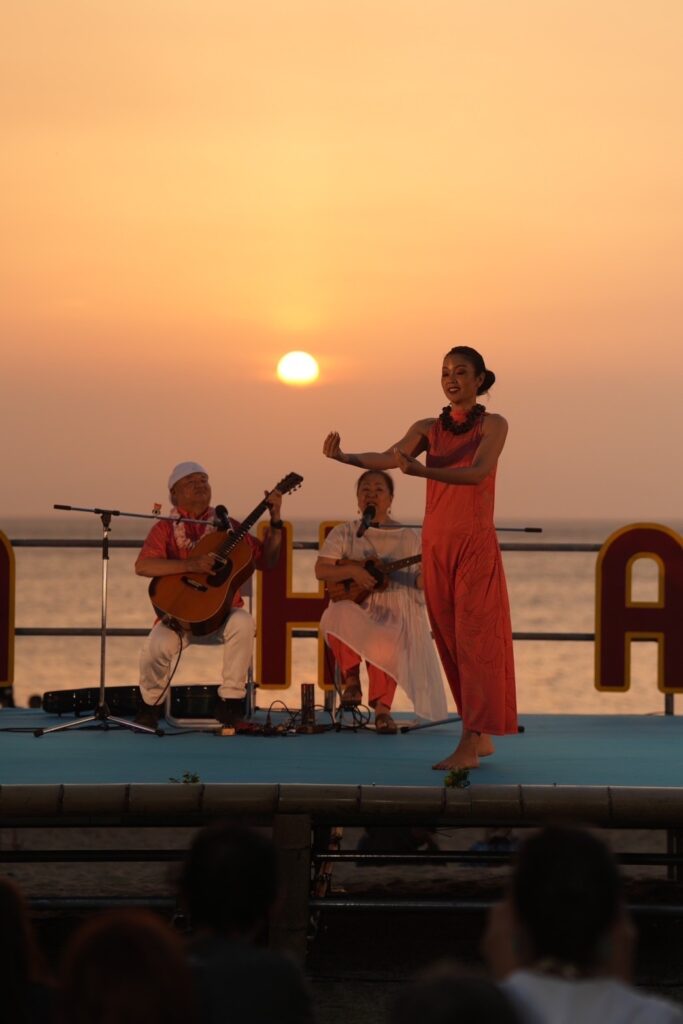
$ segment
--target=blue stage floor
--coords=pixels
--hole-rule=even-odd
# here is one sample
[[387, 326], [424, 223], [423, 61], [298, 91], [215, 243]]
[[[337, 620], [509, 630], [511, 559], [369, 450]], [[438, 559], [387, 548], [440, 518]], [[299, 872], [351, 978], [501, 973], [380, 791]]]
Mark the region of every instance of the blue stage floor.
[[[56, 717], [39, 710], [2, 709], [0, 713], [0, 784], [159, 783], [182, 778], [184, 772], [195, 773], [203, 783], [228, 782], [338, 784], [413, 786], [442, 786], [444, 775], [433, 771], [430, 765], [452, 751], [457, 742], [460, 724], [444, 725], [395, 736], [378, 736], [369, 731], [267, 737], [253, 736], [221, 737], [207, 733], [183, 734], [171, 730], [163, 737], [135, 734], [126, 730], [87, 727], [35, 738], [31, 730], [73, 720], [70, 716]], [[497, 752], [470, 776], [479, 785], [683, 786], [683, 716], [656, 716], [522, 715], [523, 734], [496, 739]]]

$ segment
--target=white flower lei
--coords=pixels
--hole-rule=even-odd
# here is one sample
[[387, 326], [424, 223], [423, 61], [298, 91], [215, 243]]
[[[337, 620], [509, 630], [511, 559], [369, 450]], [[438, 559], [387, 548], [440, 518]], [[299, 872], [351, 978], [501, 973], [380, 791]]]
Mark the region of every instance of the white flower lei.
[[[174, 539], [178, 550], [191, 550], [197, 542], [190, 539], [187, 535], [185, 522], [181, 521], [173, 522], [173, 529]], [[206, 522], [202, 536], [215, 531], [215, 526], [210, 522]], [[173, 506], [170, 511], [171, 516], [181, 517], [182, 513], [177, 507]], [[208, 515], [212, 510], [208, 509], [203, 515]], [[202, 523], [201, 518], [196, 521]]]

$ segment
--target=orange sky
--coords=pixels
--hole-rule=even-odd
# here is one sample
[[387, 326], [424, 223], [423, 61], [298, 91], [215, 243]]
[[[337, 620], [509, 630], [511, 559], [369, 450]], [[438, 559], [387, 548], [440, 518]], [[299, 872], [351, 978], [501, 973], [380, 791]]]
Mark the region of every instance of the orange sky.
[[[442, 354], [456, 342], [477, 346], [499, 378], [488, 404], [508, 417], [511, 432], [499, 477], [498, 515], [542, 522], [543, 517], [679, 518], [683, 507], [679, 446], [683, 429], [682, 265], [683, 93], [680, 56], [683, 6], [678, 0], [270, 0], [247, 4], [223, 0], [5, 0], [0, 27], [0, 104], [4, 155], [0, 164], [0, 328], [3, 344], [0, 418], [5, 445], [0, 514], [48, 514], [53, 501], [148, 511], [176, 460], [197, 459], [211, 470], [216, 498], [241, 515], [288, 470], [304, 473], [305, 486], [284, 508], [288, 516], [342, 516], [354, 512], [353, 471], [326, 462], [319, 454], [323, 435], [335, 427], [349, 450], [388, 446], [414, 419], [438, 412], [443, 403], [439, 380]], [[278, 356], [293, 348], [311, 351], [321, 363], [320, 383], [303, 391], [275, 381]], [[422, 507], [423, 483], [401, 479], [396, 512], [415, 517]]]

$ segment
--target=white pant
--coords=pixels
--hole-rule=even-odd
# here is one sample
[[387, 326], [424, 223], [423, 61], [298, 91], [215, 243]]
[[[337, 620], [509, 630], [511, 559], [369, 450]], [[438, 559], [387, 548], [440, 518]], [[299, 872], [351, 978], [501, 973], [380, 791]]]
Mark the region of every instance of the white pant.
[[218, 695], [224, 699], [240, 699], [245, 696], [247, 675], [253, 652], [253, 644], [255, 633], [255, 624], [251, 614], [243, 608], [234, 608], [223, 627], [211, 634], [201, 637], [196, 637], [185, 631], [180, 635], [160, 622], [156, 623], [146, 640], [140, 655], [140, 686], [143, 699], [146, 704], [153, 704], [160, 701], [171, 671], [171, 667], [178, 655], [181, 638], [183, 650], [191, 643], [223, 643], [223, 659], [222, 682], [219, 686]]

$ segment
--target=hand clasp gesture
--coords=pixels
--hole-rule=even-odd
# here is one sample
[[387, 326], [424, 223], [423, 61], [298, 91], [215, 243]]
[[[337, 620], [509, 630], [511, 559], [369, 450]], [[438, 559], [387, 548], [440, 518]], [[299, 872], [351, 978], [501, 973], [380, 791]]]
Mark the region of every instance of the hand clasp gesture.
[[416, 459], [407, 455], [396, 446], [393, 451], [397, 461], [397, 468], [406, 475], [413, 476], [418, 476], [422, 475], [423, 465]]

